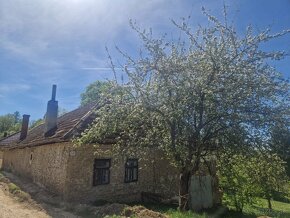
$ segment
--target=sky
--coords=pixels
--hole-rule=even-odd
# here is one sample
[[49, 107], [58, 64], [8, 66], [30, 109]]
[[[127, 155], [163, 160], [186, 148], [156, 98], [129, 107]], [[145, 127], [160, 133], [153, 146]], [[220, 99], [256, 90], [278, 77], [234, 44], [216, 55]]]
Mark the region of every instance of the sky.
[[[46, 105], [51, 96], [52, 85], [57, 84], [57, 99], [59, 103], [59, 107], [68, 111], [75, 109], [80, 105], [80, 95], [89, 84], [97, 80], [104, 80], [114, 78], [109, 66], [108, 56], [105, 49], [107, 46], [115, 63], [123, 63], [123, 59], [115, 49], [115, 45], [134, 57], [139, 51], [141, 44], [135, 32], [130, 28], [129, 21], [131, 19], [137, 22], [138, 26], [143, 29], [152, 28], [154, 35], [159, 36], [165, 33], [174, 40], [178, 31], [172, 24], [171, 19], [178, 21], [183, 17], [191, 16], [190, 23], [193, 29], [198, 25], [208, 25], [207, 19], [201, 12], [202, 5], [216, 17], [221, 17], [223, 4], [227, 5], [229, 17], [235, 25], [239, 34], [244, 34], [247, 24], [251, 24], [257, 32], [271, 26], [273, 33], [286, 29], [290, 29], [290, 0], [170, 0], [60, 0], [0, 0], [0, 115], [18, 111], [22, 114], [31, 114], [31, 120], [36, 120], [43, 117], [46, 111]], [[290, 53], [290, 33], [288, 35], [269, 43], [266, 48], [270, 50], [283, 50]], [[271, 64], [287, 78], [290, 78], [290, 57]]]

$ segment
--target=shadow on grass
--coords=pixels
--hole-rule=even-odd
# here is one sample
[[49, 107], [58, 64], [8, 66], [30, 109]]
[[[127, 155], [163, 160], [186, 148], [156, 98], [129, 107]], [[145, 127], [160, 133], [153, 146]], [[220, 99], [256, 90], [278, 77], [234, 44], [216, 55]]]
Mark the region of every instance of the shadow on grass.
[[172, 210], [177, 210], [177, 207], [179, 206], [175, 205], [165, 204], [159, 203], [153, 204], [155, 203], [142, 203], [140, 204], [147, 208], [154, 211], [162, 213], [165, 213]]
[[[221, 215], [223, 216], [218, 216], [216, 217], [232, 218], [256, 218], [257, 216], [258, 215], [252, 214], [244, 213], [233, 210], [229, 210], [225, 213]], [[213, 217], [215, 217], [214, 215]]]
[[272, 217], [283, 218], [289, 218], [290, 216], [290, 212], [287, 212], [273, 209], [271, 210], [267, 208], [265, 208], [258, 206], [251, 206], [261, 214]]
[[142, 205], [147, 208], [151, 210], [170, 215], [170, 217], [179, 218], [190, 218], [194, 217], [199, 218], [234, 218], [254, 218], [258, 217], [253, 213], [253, 214], [237, 212], [238, 211], [230, 210], [225, 207], [218, 207], [200, 211], [198, 212], [190, 212], [192, 211], [185, 212], [181, 212], [177, 209], [177, 205], [160, 204], [143, 203]]

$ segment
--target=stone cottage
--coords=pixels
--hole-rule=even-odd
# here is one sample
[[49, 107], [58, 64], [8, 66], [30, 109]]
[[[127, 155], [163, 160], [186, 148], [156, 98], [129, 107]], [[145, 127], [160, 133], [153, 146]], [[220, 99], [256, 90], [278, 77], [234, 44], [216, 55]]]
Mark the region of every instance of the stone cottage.
[[76, 109], [57, 118], [58, 103], [55, 99], [56, 93], [56, 86], [53, 86], [52, 99], [48, 102], [45, 122], [34, 128], [28, 131], [29, 115], [23, 115], [23, 121], [21, 131], [5, 138], [0, 141], [0, 147], [3, 152], [3, 160], [2, 169], [32, 180], [35, 183], [46, 188], [50, 191], [60, 195], [67, 201], [90, 202], [97, 200], [120, 201], [137, 201], [141, 200], [141, 192], [153, 193], [157, 193], [163, 196], [170, 197], [178, 194], [178, 174], [175, 168], [170, 165], [168, 160], [160, 158], [161, 152], [150, 150], [145, 151], [150, 158], [148, 161], [137, 156], [112, 155], [112, 145], [100, 145], [97, 153], [92, 145], [86, 145], [79, 147], [75, 147], [71, 141], [72, 138], [79, 135], [94, 119], [94, 113], [95, 105], [89, 105]]
[[[78, 147], [74, 146], [71, 141], [73, 137], [79, 136], [95, 118], [94, 110], [96, 109], [97, 105], [87, 105], [76, 109], [57, 118], [58, 106], [58, 101], [55, 100], [56, 94], [56, 87], [54, 84], [52, 94], [52, 98], [48, 101], [45, 122], [40, 125], [28, 130], [29, 119], [29, 115], [23, 115], [23, 119], [21, 131], [0, 140], [0, 149], [3, 153], [2, 169], [13, 173], [31, 180], [35, 183], [46, 188], [51, 192], [60, 195], [65, 201], [90, 202], [100, 200], [126, 202], [135, 201], [140, 201], [145, 193], [157, 194], [166, 198], [172, 197], [178, 195], [178, 173], [177, 169], [173, 167], [160, 151], [153, 149], [148, 149], [143, 151], [148, 158], [143, 158], [137, 154], [134, 156], [120, 155], [113, 154], [112, 145], [110, 144], [99, 145], [97, 150], [91, 145], [85, 145]], [[209, 207], [220, 201], [217, 191], [217, 183], [212, 178], [205, 177], [207, 184], [207, 188], [199, 189], [196, 183], [202, 179], [192, 178], [192, 195], [196, 196], [193, 200], [193, 208]], [[205, 198], [204, 189], [207, 197]]]

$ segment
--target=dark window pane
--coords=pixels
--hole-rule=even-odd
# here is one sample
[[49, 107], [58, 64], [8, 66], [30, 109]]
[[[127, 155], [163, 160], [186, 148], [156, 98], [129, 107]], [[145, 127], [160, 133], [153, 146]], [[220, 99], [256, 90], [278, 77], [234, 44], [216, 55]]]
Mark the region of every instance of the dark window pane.
[[95, 159], [95, 164], [97, 168], [101, 168], [108, 167], [106, 168], [110, 167], [110, 160], [108, 159], [97, 159], [96, 161]]
[[99, 185], [105, 184], [109, 184], [110, 180], [110, 159], [95, 159], [94, 167], [93, 184], [94, 186]]
[[136, 159], [129, 159], [126, 161], [125, 168], [125, 182], [134, 182], [138, 181], [138, 160]]
[[137, 177], [138, 173], [137, 175], [138, 171], [137, 168], [134, 168], [132, 174], [132, 180], [137, 180]]

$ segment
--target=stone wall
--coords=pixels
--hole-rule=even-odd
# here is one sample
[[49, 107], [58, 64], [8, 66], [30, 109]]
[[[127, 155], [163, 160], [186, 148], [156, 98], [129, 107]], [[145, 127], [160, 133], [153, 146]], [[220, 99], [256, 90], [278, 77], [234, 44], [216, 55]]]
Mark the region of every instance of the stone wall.
[[2, 165], [3, 157], [3, 153], [4, 152], [0, 151], [0, 169], [2, 169]]
[[52, 192], [62, 195], [64, 193], [67, 163], [69, 146], [72, 144], [69, 143], [62, 143], [58, 144], [53, 144], [27, 148], [19, 149], [5, 150], [3, 158], [3, 170], [10, 171], [15, 174], [30, 179], [35, 183], [41, 186], [45, 187]]
[[[178, 194], [178, 172], [161, 153], [155, 149], [146, 149], [142, 154], [129, 156], [123, 155], [112, 155], [112, 146], [101, 146], [97, 153], [95, 148], [90, 145], [83, 146], [76, 148], [69, 142], [67, 143], [51, 144], [28, 148], [8, 150], [4, 152], [3, 169], [23, 177], [29, 178], [38, 185], [46, 187], [50, 191], [62, 195], [65, 201], [92, 202], [98, 200], [116, 201], [123, 202], [137, 201], [141, 200], [141, 192], [148, 192], [161, 194], [162, 196], [169, 197], [174, 196]], [[93, 167], [95, 158], [105, 159], [103, 158], [111, 158], [110, 179], [110, 184], [93, 186]], [[125, 169], [125, 163], [128, 158], [138, 158], [138, 182], [124, 183]]]
[[[162, 156], [161, 152], [151, 149], [144, 150], [143, 155], [134, 155], [130, 156], [122, 155], [112, 155], [112, 146], [101, 146], [97, 152], [92, 146], [87, 145], [80, 148], [71, 148], [67, 175], [65, 196], [66, 200], [71, 201], [91, 202], [97, 200], [117, 201], [121, 202], [138, 201], [141, 199], [141, 192], [149, 192], [162, 194], [164, 196], [168, 197], [177, 195], [178, 191], [178, 174], [176, 169]], [[103, 159], [106, 158], [111, 158], [110, 179], [110, 184], [102, 185], [93, 186], [93, 166], [95, 158]], [[138, 182], [124, 183], [125, 167], [126, 158], [138, 158]]]

